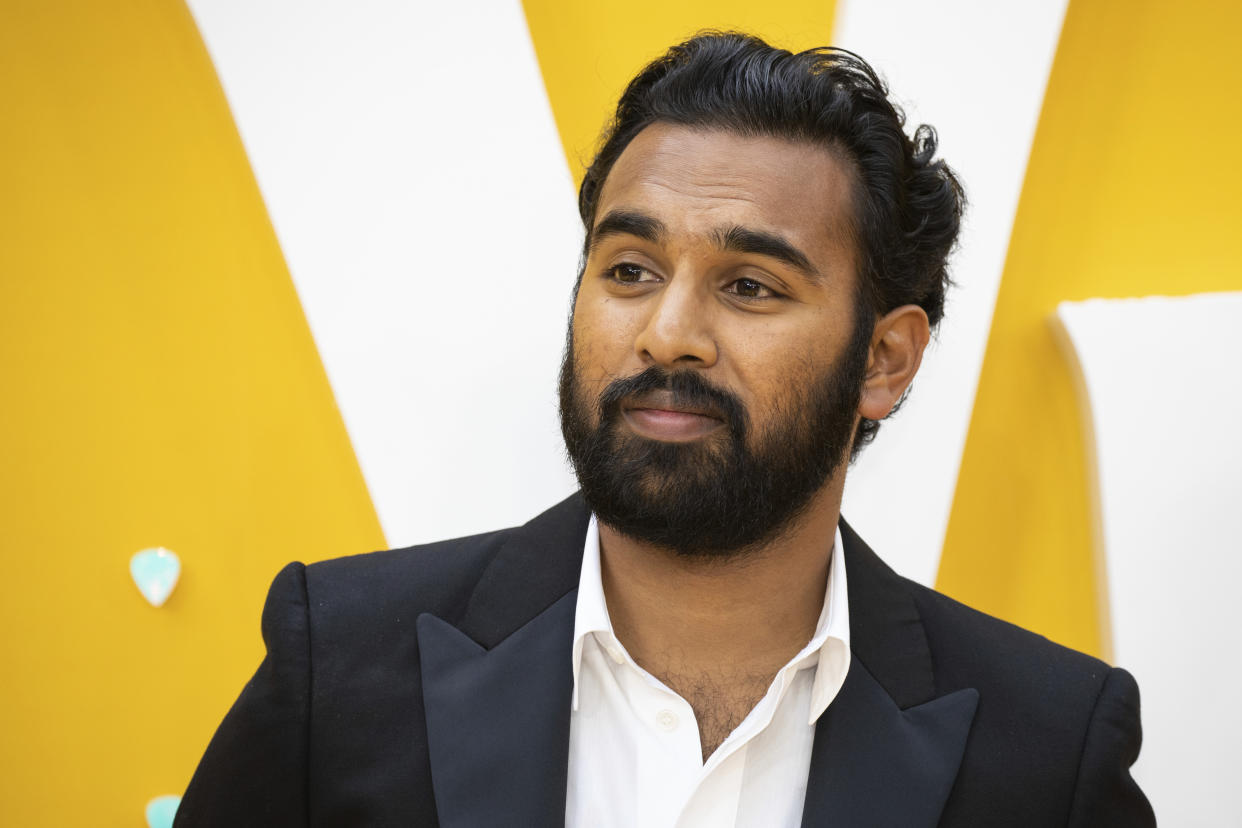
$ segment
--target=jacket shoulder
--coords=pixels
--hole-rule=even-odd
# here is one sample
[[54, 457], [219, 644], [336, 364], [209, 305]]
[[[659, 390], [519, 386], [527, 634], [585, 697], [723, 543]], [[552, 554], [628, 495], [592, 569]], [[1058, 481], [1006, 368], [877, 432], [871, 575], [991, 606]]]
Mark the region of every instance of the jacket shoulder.
[[957, 663], [968, 664], [971, 670], [981, 670], [992, 664], [1002, 674], [1010, 674], [1013, 669], [1039, 674], [1082, 675], [1097, 687], [1111, 668], [1102, 660], [1054, 642], [1036, 633], [966, 605], [930, 588], [903, 578], [923, 622], [937, 668], [950, 668]]
[[970, 607], [939, 592], [907, 580], [906, 587], [919, 610], [934, 662], [938, 689], [946, 692], [984, 682], [1023, 696], [1044, 699], [1051, 708], [1075, 698], [1086, 704], [1094, 702], [1111, 667], [1102, 660], [1054, 642], [1043, 636]]
[[406, 618], [412, 624], [418, 614], [429, 612], [451, 622], [461, 613], [480, 578], [505, 542], [509, 529], [401, 548], [371, 552], [317, 562], [306, 567], [306, 585], [310, 616], [317, 622], [344, 625], [364, 624], [373, 629], [381, 629], [384, 623], [401, 623]]
[[306, 567], [306, 587], [312, 642], [346, 644], [348, 638], [364, 649], [370, 649], [379, 635], [406, 636], [420, 614], [429, 613], [457, 627], [475, 603], [488, 604], [490, 609], [500, 613], [511, 604], [522, 615], [528, 594], [554, 593], [556, 598], [576, 584], [588, 512], [576, 493], [520, 526], [432, 543], [327, 560]]
[[[276, 576], [264, 607], [262, 627], [267, 654], [211, 741], [178, 811], [177, 825], [391, 824], [391, 813], [403, 813], [405, 824], [435, 824], [423, 718], [416, 619], [424, 611], [449, 616], [463, 605], [507, 534], [502, 531], [407, 548], [350, 556], [312, 564], [290, 563]], [[357, 792], [383, 790], [382, 796], [362, 796]]]
[[1133, 825], [1154, 825], [1150, 807], [1128, 771], [1137, 756], [1141, 737], [1137, 684], [1127, 672], [1017, 626], [981, 612], [921, 585], [905, 582], [919, 611], [933, 661], [938, 694], [970, 686], [979, 690], [979, 702], [959, 777], [944, 816], [944, 824], [987, 824], [997, 814], [1012, 813], [1012, 824]]

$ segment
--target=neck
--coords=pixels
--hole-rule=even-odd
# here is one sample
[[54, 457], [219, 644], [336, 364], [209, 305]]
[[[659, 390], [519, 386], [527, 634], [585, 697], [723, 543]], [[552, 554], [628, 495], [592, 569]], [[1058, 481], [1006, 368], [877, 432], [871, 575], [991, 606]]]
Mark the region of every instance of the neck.
[[768, 545], [743, 555], [718, 559], [690, 558], [626, 537], [601, 524], [599, 528], [604, 592], [616, 636], [639, 665], [675, 688], [678, 677], [712, 675], [728, 680], [734, 670], [739, 680], [768, 680], [808, 642], [813, 634], [822, 608], [833, 541], [840, 510], [842, 475], [837, 475], [815, 496], [802, 515]]

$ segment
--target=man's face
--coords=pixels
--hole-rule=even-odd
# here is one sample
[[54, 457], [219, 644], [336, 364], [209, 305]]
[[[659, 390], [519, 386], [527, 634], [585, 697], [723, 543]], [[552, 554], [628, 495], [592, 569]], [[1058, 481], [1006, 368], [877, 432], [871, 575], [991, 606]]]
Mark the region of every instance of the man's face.
[[640, 132], [618, 159], [601, 190], [587, 261], [575, 305], [561, 385], [562, 429], [586, 499], [602, 522], [624, 534], [686, 554], [726, 554], [753, 549], [770, 540], [822, 489], [849, 451], [870, 340], [870, 324], [855, 325], [856, 252], [848, 230], [851, 184], [848, 166], [827, 150], [806, 143], [657, 124]]

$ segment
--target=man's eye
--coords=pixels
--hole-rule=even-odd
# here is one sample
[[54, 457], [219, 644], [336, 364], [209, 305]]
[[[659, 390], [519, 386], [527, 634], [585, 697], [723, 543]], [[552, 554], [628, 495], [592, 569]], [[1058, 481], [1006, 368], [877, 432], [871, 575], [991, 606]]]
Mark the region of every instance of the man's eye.
[[608, 272], [611, 278], [618, 282], [627, 283], [635, 283], [652, 280], [651, 275], [647, 269], [638, 265], [630, 263], [621, 263], [611, 267]]
[[768, 298], [777, 296], [771, 289], [759, 282], [752, 279], [744, 278], [737, 280], [729, 285], [726, 289], [742, 298]]

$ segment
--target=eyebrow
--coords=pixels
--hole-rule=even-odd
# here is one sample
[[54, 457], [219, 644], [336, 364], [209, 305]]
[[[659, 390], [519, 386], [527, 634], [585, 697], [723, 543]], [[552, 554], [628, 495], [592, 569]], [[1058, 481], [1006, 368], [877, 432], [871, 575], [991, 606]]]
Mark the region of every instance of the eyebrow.
[[662, 222], [655, 218], [636, 211], [624, 210], [616, 210], [608, 213], [591, 231], [589, 247], [592, 252], [607, 238], [619, 235], [630, 235], [652, 243], [659, 243], [667, 233], [667, 228]]
[[808, 256], [789, 241], [778, 234], [734, 225], [726, 230], [717, 230], [714, 235], [717, 243], [723, 250], [761, 255], [778, 260], [792, 267], [813, 283], [822, 282], [823, 276], [812, 264]]
[[[766, 256], [784, 263], [797, 271], [813, 284], [823, 283], [823, 276], [800, 249], [779, 234], [738, 225], [713, 231], [713, 239], [721, 250]], [[654, 244], [662, 242], [667, 234], [667, 226], [658, 219], [637, 211], [621, 209], [610, 212], [592, 228], [588, 249], [593, 252], [607, 238], [620, 235], [629, 235]]]

